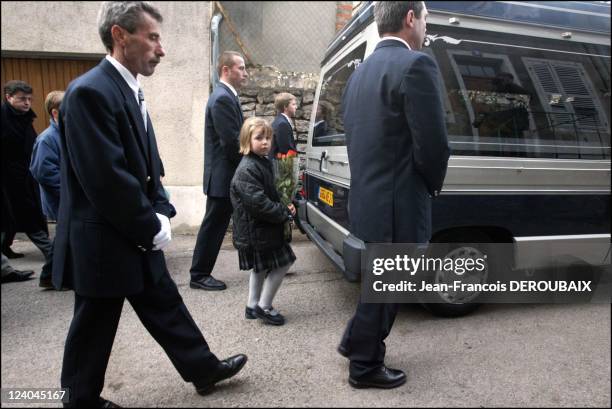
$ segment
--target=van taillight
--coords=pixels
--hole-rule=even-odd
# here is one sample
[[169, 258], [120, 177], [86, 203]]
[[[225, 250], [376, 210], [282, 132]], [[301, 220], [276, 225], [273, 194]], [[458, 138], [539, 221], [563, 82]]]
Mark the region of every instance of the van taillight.
[[304, 182], [304, 173], [302, 172], [300, 172], [299, 177], [298, 177], [300, 181], [301, 187], [299, 193], [304, 200], [308, 199], [307, 198], [307, 195]]

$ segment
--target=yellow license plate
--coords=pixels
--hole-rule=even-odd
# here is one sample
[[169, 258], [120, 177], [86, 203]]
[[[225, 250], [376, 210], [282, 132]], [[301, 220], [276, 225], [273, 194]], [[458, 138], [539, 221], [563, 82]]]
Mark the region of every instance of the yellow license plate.
[[319, 192], [319, 200], [320, 200], [328, 205], [333, 207], [333, 192], [327, 189], [320, 187]]

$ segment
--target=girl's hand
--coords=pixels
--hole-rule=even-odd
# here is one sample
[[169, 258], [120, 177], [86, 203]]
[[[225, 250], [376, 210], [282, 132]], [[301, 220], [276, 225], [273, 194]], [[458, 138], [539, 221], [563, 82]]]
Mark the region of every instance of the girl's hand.
[[296, 212], [295, 206], [293, 204], [289, 204], [288, 207], [290, 211], [292, 216], [295, 216]]

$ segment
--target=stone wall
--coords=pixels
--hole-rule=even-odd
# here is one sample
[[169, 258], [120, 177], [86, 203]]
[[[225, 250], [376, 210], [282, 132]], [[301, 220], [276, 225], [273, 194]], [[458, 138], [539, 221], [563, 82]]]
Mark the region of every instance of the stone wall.
[[298, 105], [294, 121], [296, 132], [298, 150], [303, 152], [306, 144], [314, 97], [318, 81], [318, 74], [299, 72], [283, 72], [272, 66], [262, 66], [264, 67], [249, 68], [249, 82], [240, 90], [240, 99], [245, 117], [254, 116], [262, 117], [272, 123], [276, 114], [274, 103], [275, 96], [282, 92], [288, 92], [296, 96]]

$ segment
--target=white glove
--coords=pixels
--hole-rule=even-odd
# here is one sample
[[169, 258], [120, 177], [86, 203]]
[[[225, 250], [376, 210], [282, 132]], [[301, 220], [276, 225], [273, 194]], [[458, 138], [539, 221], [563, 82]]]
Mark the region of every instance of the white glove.
[[162, 250], [164, 248], [170, 243], [171, 239], [171, 228], [169, 218], [162, 214], [156, 213], [156, 217], [157, 216], [161, 223], [161, 228], [159, 232], [155, 236], [153, 240], [154, 247], [153, 248], [154, 251]]

